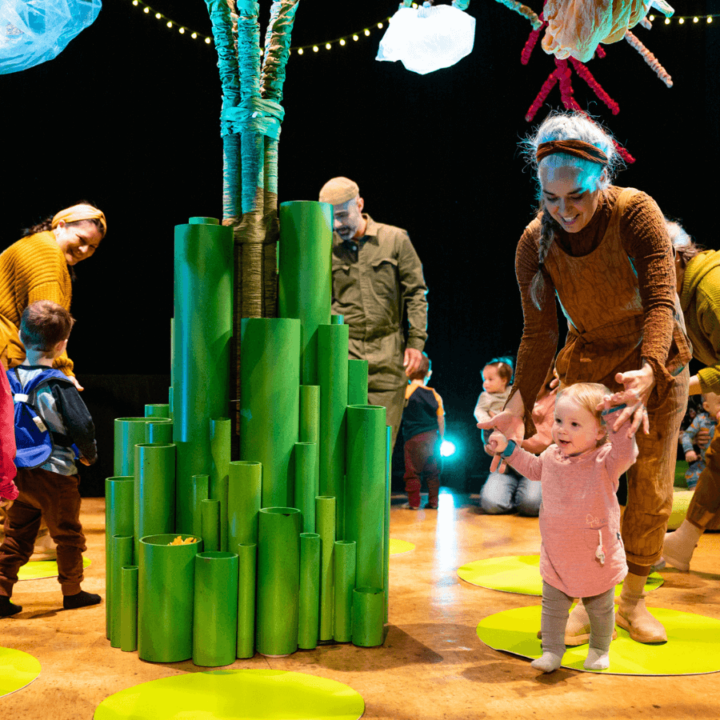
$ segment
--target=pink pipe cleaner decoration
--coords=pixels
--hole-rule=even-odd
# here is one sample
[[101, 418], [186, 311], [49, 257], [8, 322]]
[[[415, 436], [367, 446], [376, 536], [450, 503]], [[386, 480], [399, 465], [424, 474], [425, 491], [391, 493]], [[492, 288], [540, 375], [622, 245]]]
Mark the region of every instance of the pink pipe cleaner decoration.
[[562, 102], [566, 109], [571, 109], [581, 111], [580, 107], [574, 99], [574, 92], [572, 87], [571, 78], [572, 72], [566, 60], [560, 60], [555, 57], [555, 63], [557, 67], [555, 73], [558, 78]]
[[547, 25], [543, 18], [542, 12], [538, 17], [542, 20], [542, 24], [539, 28], [532, 30], [521, 54], [521, 62], [523, 65], [527, 65], [531, 55], [543, 30]]
[[600, 100], [605, 103], [614, 115], [618, 114], [620, 110], [619, 106], [607, 93], [593, 76], [584, 64], [571, 57], [570, 60], [576, 72], [589, 86], [595, 93]]
[[546, 80], [537, 96], [525, 116], [526, 121], [531, 122], [547, 97], [547, 96], [558, 80], [554, 71]]
[[673, 82], [671, 77], [657, 59], [632, 32], [628, 31], [624, 37], [627, 41], [636, 51], [640, 53], [645, 61], [657, 75], [662, 82], [669, 88], [673, 87]]
[[600, 60], [606, 57], [606, 53], [603, 48], [598, 45], [596, 49], [596, 54]]

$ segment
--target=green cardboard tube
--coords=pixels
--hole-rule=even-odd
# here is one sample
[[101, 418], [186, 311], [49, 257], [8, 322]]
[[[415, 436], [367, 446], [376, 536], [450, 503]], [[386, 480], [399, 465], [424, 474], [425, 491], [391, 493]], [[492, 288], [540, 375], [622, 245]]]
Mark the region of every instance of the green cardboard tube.
[[168, 389], [168, 399], [169, 407], [171, 415], [172, 417], [173, 411], [173, 388], [171, 385]]
[[242, 359], [240, 371], [241, 399], [240, 424], [240, 460], [261, 462], [263, 470], [262, 487], [262, 507], [286, 507], [294, 502], [294, 478], [291, 472], [291, 462], [294, 444], [298, 441], [299, 422], [300, 321], [295, 319], [244, 318], [241, 322], [241, 345]]
[[121, 571], [121, 588], [120, 635], [120, 647], [122, 651], [131, 652], [137, 650], [137, 621], [138, 599], [138, 566], [122, 566]]
[[105, 533], [106, 583], [105, 609], [106, 613], [106, 637], [110, 640], [111, 612], [113, 594], [112, 590], [111, 563], [111, 538], [115, 535], [127, 536], [134, 534], [134, 486], [135, 478], [131, 476], [117, 476], [107, 478], [105, 482], [106, 504]]
[[389, 622], [389, 577], [390, 555], [390, 520], [391, 498], [391, 487], [392, 477], [391, 473], [392, 453], [392, 426], [387, 425], [386, 428], [386, 477], [385, 500], [383, 561], [384, 568], [383, 577], [383, 587], [385, 594], [385, 623]]
[[134, 464], [135, 460], [134, 445], [146, 442], [146, 423], [152, 419], [141, 417], [124, 417], [114, 419], [114, 476], [125, 476], [134, 475]]
[[220, 500], [208, 499], [200, 502], [201, 512], [201, 528], [204, 548], [206, 552], [215, 552], [219, 551], [220, 539]]
[[[152, 662], [176, 662], [190, 659], [192, 655], [195, 557], [203, 548], [199, 537], [195, 543], [179, 545], [169, 545], [178, 535], [174, 533], [144, 537], [140, 541], [138, 594], [138, 652], [140, 659]], [[194, 536], [179, 534], [183, 540]]]
[[348, 405], [364, 405], [368, 404], [368, 368], [369, 364], [367, 360], [355, 359], [348, 359]]
[[112, 603], [110, 641], [111, 647], [119, 648], [121, 644], [121, 616], [122, 602], [121, 593], [122, 589], [121, 580], [121, 567], [132, 565], [133, 561], [133, 536], [124, 536], [114, 535], [111, 539], [110, 570], [112, 578], [113, 598]]
[[319, 637], [320, 579], [321, 545], [321, 538], [319, 534], [306, 532], [300, 534], [300, 577], [298, 647], [302, 649], [313, 649], [317, 646]]
[[320, 433], [320, 389], [319, 385], [300, 385], [300, 415], [299, 438], [299, 442], [310, 442], [319, 443]]
[[336, 541], [334, 545], [334, 640], [341, 643], [350, 642], [352, 638], [352, 613], [353, 591], [355, 587], [356, 561], [356, 543], [352, 541]]
[[[232, 427], [230, 418], [214, 418], [210, 420], [211, 450], [210, 485], [210, 498], [220, 501], [220, 517], [219, 521], [220, 545], [218, 549], [224, 552], [228, 552], [228, 478], [231, 455], [231, 441]], [[209, 550], [213, 548], [205, 548]]]
[[134, 512], [135, 538], [135, 556], [139, 557], [139, 541], [143, 536], [170, 533], [175, 530], [175, 444], [154, 445], [142, 443], [135, 446], [136, 459], [135, 464], [136, 474]]
[[258, 530], [257, 608], [257, 651], [266, 656], [284, 656], [296, 652], [298, 644], [298, 611], [300, 568], [300, 534], [303, 517], [298, 509], [285, 507], [261, 508], [259, 515]]
[[382, 645], [384, 638], [384, 626], [383, 622], [384, 612], [384, 591], [380, 588], [359, 587], [353, 590], [352, 623], [352, 641], [354, 645], [364, 647], [373, 647]]
[[332, 288], [332, 208], [331, 204], [309, 201], [282, 202], [279, 209], [280, 226], [278, 304], [279, 316], [285, 318], [298, 318], [302, 324], [301, 349], [301, 377], [304, 384], [317, 384], [317, 329], [319, 324], [330, 324]]
[[229, 468], [228, 495], [228, 525], [229, 547], [234, 548], [241, 543], [257, 544], [258, 522], [258, 514], [261, 508], [262, 488], [262, 466], [260, 462], [244, 461], [231, 461]]
[[[238, 604], [238, 555], [234, 553], [205, 550], [195, 556], [195, 579], [193, 637], [193, 661], [195, 665], [205, 667], [215, 667], [233, 664], [236, 658], [236, 643]], [[217, 505], [219, 501], [204, 501]]]
[[201, 501], [209, 499], [209, 475], [205, 474], [192, 475], [190, 486], [193, 524], [193, 530], [192, 534], [202, 537], [201, 507]]
[[320, 430], [319, 473], [320, 495], [336, 497], [336, 529], [338, 538], [344, 538], [344, 486], [345, 464], [345, 417], [348, 393], [348, 325], [321, 325], [318, 329], [318, 367], [320, 391]]
[[298, 508], [303, 514], [303, 533], [315, 533], [315, 499], [319, 494], [318, 469], [318, 445], [314, 443], [295, 443], [295, 494], [294, 507]]
[[150, 417], [171, 418], [169, 404], [145, 404], [145, 417]]
[[145, 443], [150, 444], [161, 444], [165, 445], [173, 442], [173, 424], [171, 420], [165, 418], [149, 417], [145, 427]]
[[331, 318], [330, 323], [334, 325], [342, 325], [344, 322], [344, 315], [331, 314]]
[[347, 411], [347, 466], [345, 539], [357, 541], [357, 567], [356, 586], [361, 587], [382, 588], [384, 569], [383, 553], [385, 528], [386, 450], [386, 411], [383, 406], [348, 406]]
[[324, 643], [333, 639], [333, 610], [334, 596], [333, 592], [334, 580], [334, 547], [336, 522], [335, 518], [336, 506], [336, 498], [320, 496], [316, 498], [316, 531], [321, 537], [320, 604], [320, 618], [319, 641]]
[[255, 652], [255, 625], [257, 554], [257, 545], [253, 543], [239, 543], [237, 547], [239, 562], [238, 602], [238, 620], [236, 644], [236, 656], [241, 659], [252, 658]]
[[229, 415], [230, 355], [233, 327], [233, 266], [234, 248], [232, 228], [204, 221], [175, 226], [174, 319], [172, 362], [174, 441], [177, 445], [176, 529], [180, 532], [189, 532], [192, 526], [190, 483], [193, 475], [212, 473], [210, 418], [223, 418]]

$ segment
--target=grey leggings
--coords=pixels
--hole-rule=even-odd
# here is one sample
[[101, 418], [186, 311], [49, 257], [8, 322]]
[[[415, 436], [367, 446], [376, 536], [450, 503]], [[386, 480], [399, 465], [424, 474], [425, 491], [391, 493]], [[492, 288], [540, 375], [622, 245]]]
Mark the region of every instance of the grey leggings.
[[[543, 651], [548, 651], [562, 657], [565, 651], [564, 635], [568, 619], [568, 614], [574, 598], [568, 596], [563, 592], [543, 581], [542, 610], [541, 623]], [[582, 599], [590, 619], [591, 628], [590, 639], [590, 647], [606, 652], [609, 650], [614, 628], [614, 587], [602, 594]]]

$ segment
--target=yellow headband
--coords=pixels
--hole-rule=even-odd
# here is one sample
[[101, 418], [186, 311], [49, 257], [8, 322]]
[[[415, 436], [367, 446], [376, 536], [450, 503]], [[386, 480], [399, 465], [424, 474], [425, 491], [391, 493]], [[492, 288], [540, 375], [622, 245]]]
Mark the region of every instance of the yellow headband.
[[71, 223], [97, 219], [102, 226], [103, 236], [107, 233], [107, 223], [104, 213], [98, 209], [88, 204], [78, 204], [62, 210], [53, 217], [52, 222], [52, 229], [56, 228], [60, 222]]

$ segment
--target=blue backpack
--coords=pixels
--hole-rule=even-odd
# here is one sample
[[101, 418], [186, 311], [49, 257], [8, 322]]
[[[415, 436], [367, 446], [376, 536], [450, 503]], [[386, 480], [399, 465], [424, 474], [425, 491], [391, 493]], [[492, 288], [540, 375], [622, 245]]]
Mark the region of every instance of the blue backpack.
[[[45, 463], [53, 451], [53, 434], [47, 427], [34, 406], [37, 391], [53, 379], [60, 380], [72, 384], [68, 377], [58, 370], [48, 368], [34, 377], [23, 387], [16, 369], [7, 370], [7, 375], [13, 395], [15, 437], [17, 449], [15, 463], [17, 468], [36, 468]], [[55, 434], [55, 439], [58, 445], [72, 446], [72, 441], [65, 436]]]

